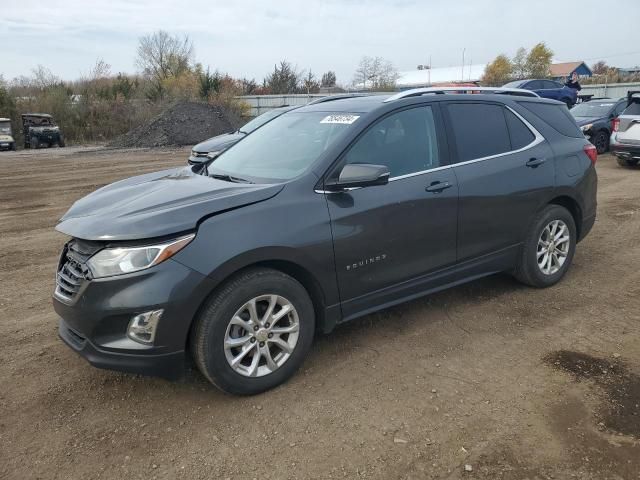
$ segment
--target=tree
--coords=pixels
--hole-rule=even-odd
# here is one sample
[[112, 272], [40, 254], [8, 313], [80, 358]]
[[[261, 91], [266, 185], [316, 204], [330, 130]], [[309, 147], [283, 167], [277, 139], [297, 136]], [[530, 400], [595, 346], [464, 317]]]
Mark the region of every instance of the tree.
[[240, 89], [242, 95], [250, 95], [254, 93], [258, 87], [257, 82], [253, 79], [250, 80], [246, 78], [241, 78], [243, 79], [238, 80], [238, 85]]
[[173, 36], [162, 29], [151, 34], [139, 38], [136, 63], [143, 73], [152, 83], [151, 97], [162, 98], [164, 94], [164, 82], [172, 77], [177, 77], [189, 71], [192, 63], [194, 52], [193, 45], [188, 36], [181, 37]]
[[322, 75], [321, 80], [321, 86], [324, 87], [332, 87], [336, 85], [337, 79], [335, 72], [331, 71], [328, 71]]
[[606, 62], [601, 60], [592, 65], [591, 71], [592, 69], [593, 74], [598, 75], [606, 75], [609, 71], [609, 67]]
[[391, 90], [395, 87], [395, 83], [399, 75], [398, 74], [392, 63], [380, 57], [373, 57], [363, 56], [355, 73], [353, 81], [354, 86], [365, 89], [385, 91], [383, 90]]
[[482, 84], [488, 86], [500, 86], [508, 82], [511, 78], [513, 70], [512, 63], [506, 55], [502, 54], [499, 56], [486, 66], [482, 79]]
[[281, 64], [274, 66], [274, 71], [266, 77], [263, 82], [265, 88], [269, 90], [272, 94], [284, 94], [297, 93], [301, 76], [290, 63], [284, 60], [279, 63]]
[[526, 64], [526, 69], [529, 77], [534, 78], [544, 78], [548, 77], [550, 73], [550, 69], [553, 53], [545, 44], [543, 41], [534, 46], [530, 51], [527, 57]]
[[301, 84], [303, 88], [305, 93], [309, 94], [314, 93], [318, 93], [320, 88], [320, 84], [319, 84], [311, 70], [310, 69], [308, 73]]
[[211, 96], [220, 91], [221, 83], [221, 74], [217, 70], [213, 73], [210, 73], [209, 67], [205, 72], [200, 72], [198, 76], [199, 84], [199, 96], [203, 99], [208, 100]]
[[517, 51], [511, 62], [512, 69], [512, 79], [518, 80], [527, 78], [528, 74], [526, 62], [527, 62], [527, 50], [521, 46]]

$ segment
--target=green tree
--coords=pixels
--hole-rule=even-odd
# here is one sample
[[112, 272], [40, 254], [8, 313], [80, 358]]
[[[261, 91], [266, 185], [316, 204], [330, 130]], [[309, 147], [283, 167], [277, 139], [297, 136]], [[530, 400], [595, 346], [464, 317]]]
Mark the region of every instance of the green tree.
[[300, 83], [300, 75], [290, 63], [284, 60], [279, 63], [281, 64], [274, 66], [274, 71], [265, 78], [263, 83], [265, 88], [269, 90], [271, 94], [281, 94], [298, 93]]
[[501, 54], [486, 66], [482, 79], [482, 84], [488, 86], [500, 86], [506, 83], [511, 79], [513, 68], [512, 63], [506, 55]]
[[335, 72], [331, 71], [328, 71], [322, 75], [321, 80], [321, 86], [324, 87], [332, 87], [336, 85], [337, 79]]
[[528, 78], [527, 63], [527, 51], [524, 47], [520, 47], [511, 61], [512, 69], [512, 79], [516, 80]]
[[211, 96], [220, 91], [222, 76], [217, 70], [211, 74], [209, 68], [207, 68], [206, 72], [201, 72], [198, 77], [199, 83], [199, 94], [202, 99], [208, 100]]
[[545, 44], [544, 42], [540, 42], [531, 49], [527, 57], [526, 64], [526, 69], [529, 77], [534, 78], [545, 78], [549, 76], [553, 53]]

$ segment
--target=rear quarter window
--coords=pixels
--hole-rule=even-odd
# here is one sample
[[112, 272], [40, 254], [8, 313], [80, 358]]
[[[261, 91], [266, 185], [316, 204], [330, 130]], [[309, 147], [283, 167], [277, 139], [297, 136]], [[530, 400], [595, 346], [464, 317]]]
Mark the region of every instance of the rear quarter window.
[[640, 102], [634, 102], [625, 109], [622, 114], [625, 115], [640, 115]]
[[564, 105], [559, 105], [547, 103], [531, 102], [517, 102], [550, 126], [559, 133], [565, 136], [576, 138], [585, 138], [581, 131], [577, 126], [574, 119]]

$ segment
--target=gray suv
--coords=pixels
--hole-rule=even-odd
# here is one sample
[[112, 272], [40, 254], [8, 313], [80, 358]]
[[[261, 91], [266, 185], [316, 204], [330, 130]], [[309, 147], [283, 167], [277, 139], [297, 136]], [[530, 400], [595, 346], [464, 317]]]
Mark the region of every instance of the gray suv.
[[640, 162], [640, 91], [629, 91], [627, 98], [627, 107], [617, 119], [614, 119], [613, 126], [613, 130], [610, 141], [610, 147], [613, 154], [617, 157], [618, 163], [622, 166], [637, 166]]
[[344, 97], [292, 110], [263, 125], [212, 161], [205, 173], [188, 166], [135, 177], [108, 185], [77, 201], [58, 223], [57, 230], [71, 236], [59, 259], [53, 305], [60, 318], [59, 333], [64, 342], [96, 367], [176, 378], [190, 358], [207, 379], [227, 392], [252, 395], [283, 383], [300, 367], [317, 332], [327, 333], [343, 322], [443, 289], [499, 272], [508, 272], [527, 285], [546, 288], [558, 282], [570, 267], [577, 244], [591, 231], [596, 215], [596, 151], [579, 130], [564, 103], [538, 98], [530, 92], [473, 87], [473, 95], [454, 89], [418, 89], [387, 96]]

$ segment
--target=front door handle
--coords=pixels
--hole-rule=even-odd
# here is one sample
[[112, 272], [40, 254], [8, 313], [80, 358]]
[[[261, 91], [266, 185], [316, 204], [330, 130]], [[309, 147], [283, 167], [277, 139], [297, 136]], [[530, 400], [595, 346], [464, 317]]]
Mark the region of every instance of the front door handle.
[[445, 190], [453, 186], [451, 183], [447, 182], [443, 182], [437, 181], [439, 182], [434, 182], [425, 188], [426, 191], [432, 193], [440, 193]]
[[530, 160], [526, 162], [526, 166], [531, 168], [535, 168], [545, 163], [547, 159], [541, 158], [531, 158]]

